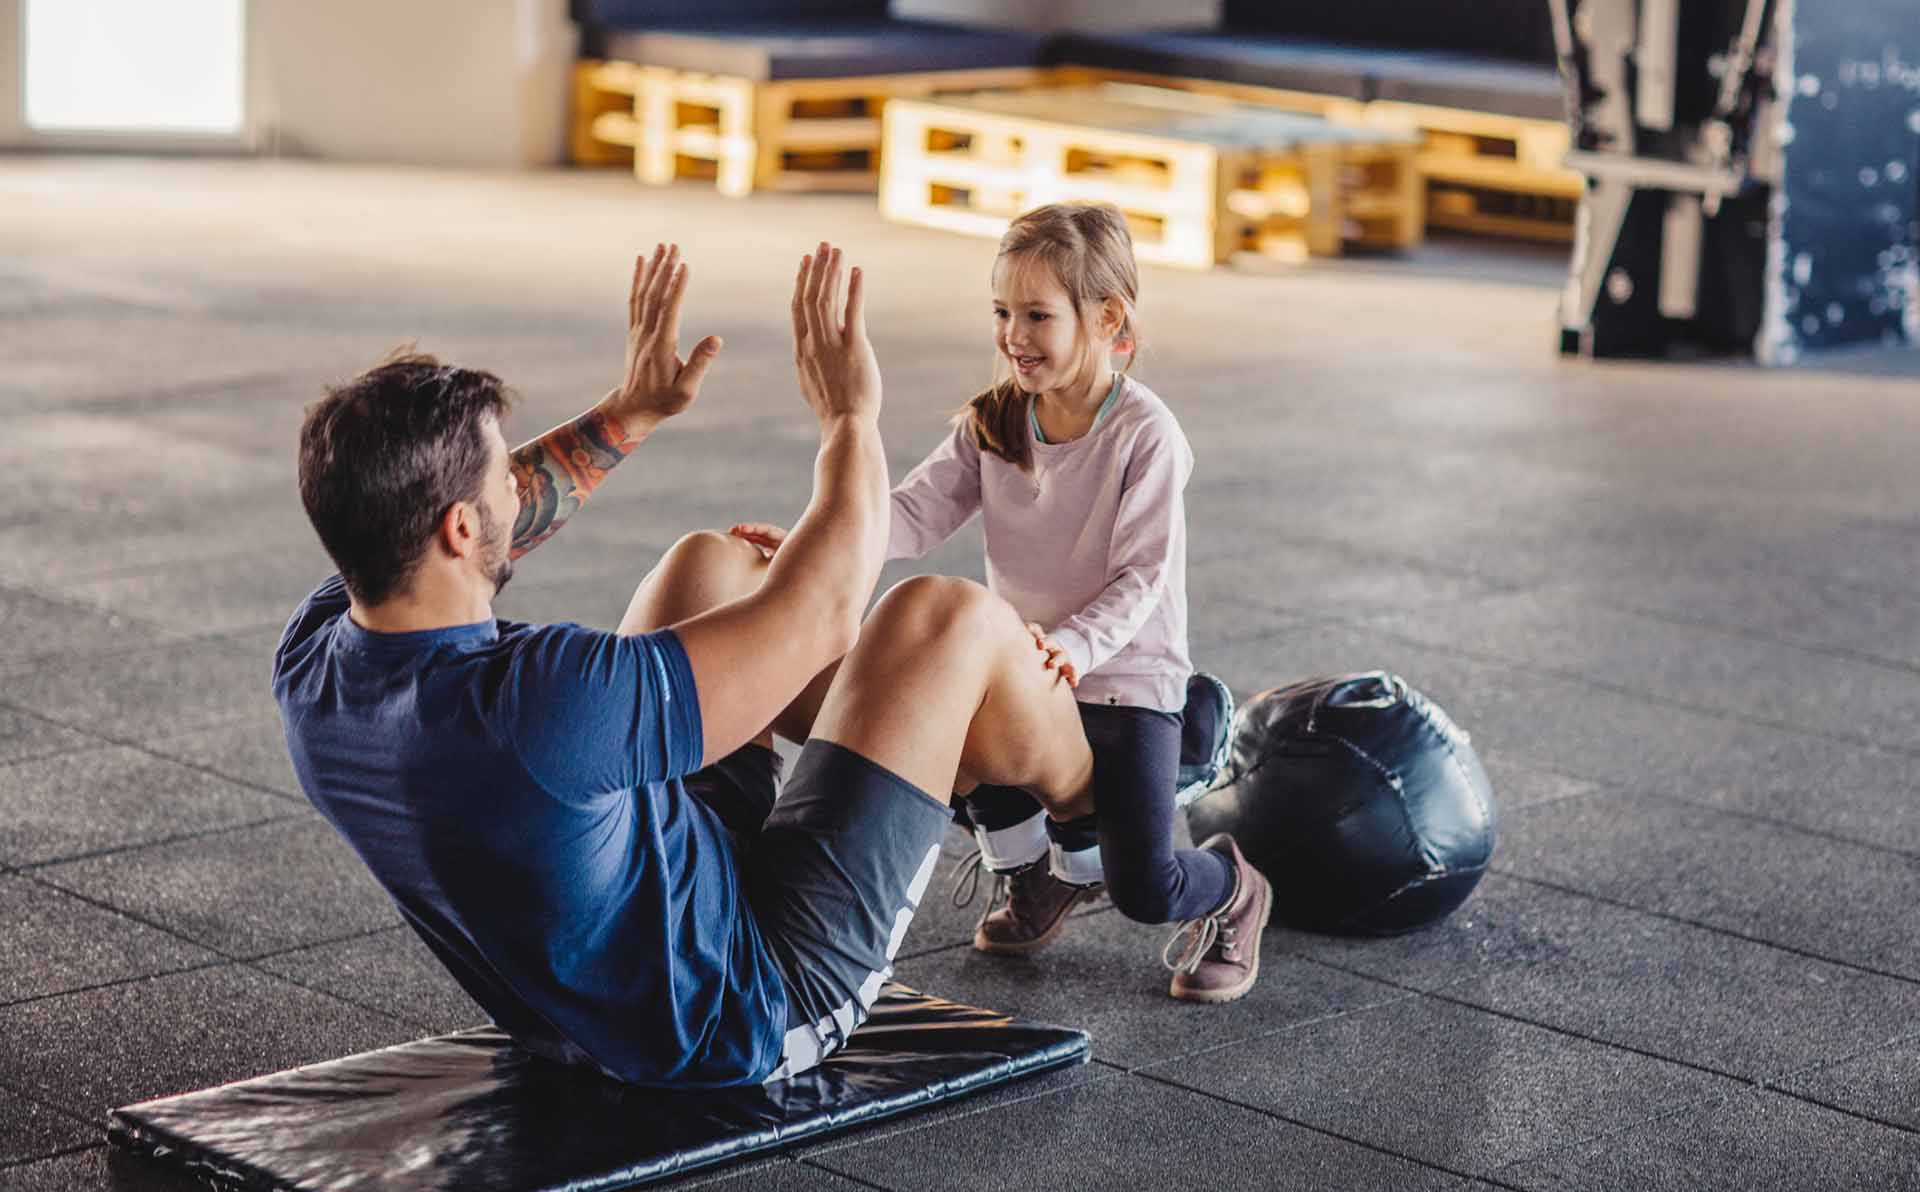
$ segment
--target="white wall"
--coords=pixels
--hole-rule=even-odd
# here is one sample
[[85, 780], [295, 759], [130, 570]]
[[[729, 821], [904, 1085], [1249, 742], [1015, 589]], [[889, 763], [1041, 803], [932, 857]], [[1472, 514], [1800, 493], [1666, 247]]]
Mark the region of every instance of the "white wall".
[[24, 0], [0, 0], [0, 148], [18, 146], [25, 138], [24, 111]]
[[564, 0], [251, 0], [254, 25], [251, 97], [257, 145], [266, 154], [505, 167], [554, 163], [561, 159], [568, 94], [567, 72], [577, 45]]

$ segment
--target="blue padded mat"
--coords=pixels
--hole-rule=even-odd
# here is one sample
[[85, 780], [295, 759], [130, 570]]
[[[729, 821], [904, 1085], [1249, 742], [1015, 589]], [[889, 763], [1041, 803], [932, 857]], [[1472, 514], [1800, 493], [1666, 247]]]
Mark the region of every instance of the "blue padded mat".
[[885, 18], [867, 21], [804, 22], [735, 22], [592, 31], [586, 42], [592, 55], [642, 64], [767, 81], [798, 79], [861, 77], [884, 74], [975, 69], [1032, 67], [1042, 65], [1047, 38], [1038, 34]]
[[811, 1073], [778, 1084], [713, 1091], [669, 1091], [637, 1088], [533, 1058], [495, 1028], [479, 1028], [113, 1110], [108, 1119], [112, 1142], [222, 1188], [303, 1190], [589, 1190], [637, 1186], [940, 1104], [1011, 1080], [1086, 1062], [1091, 1048], [1087, 1034], [947, 1001], [892, 984], [845, 1048]]

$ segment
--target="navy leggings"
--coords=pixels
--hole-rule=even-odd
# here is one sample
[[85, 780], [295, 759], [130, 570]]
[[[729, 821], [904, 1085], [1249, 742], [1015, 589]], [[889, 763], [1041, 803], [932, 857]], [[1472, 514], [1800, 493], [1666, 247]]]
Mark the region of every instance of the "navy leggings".
[[[1229, 861], [1215, 852], [1172, 848], [1173, 814], [1182, 729], [1182, 716], [1140, 707], [1082, 704], [1078, 707], [1094, 761], [1094, 787], [1099, 849], [1111, 900], [1126, 917], [1144, 923], [1163, 923], [1200, 918], [1219, 908], [1227, 899], [1233, 878]], [[1036, 799], [1020, 787], [979, 786], [965, 798], [969, 815], [979, 827], [992, 831], [1015, 827], [1043, 811]]]

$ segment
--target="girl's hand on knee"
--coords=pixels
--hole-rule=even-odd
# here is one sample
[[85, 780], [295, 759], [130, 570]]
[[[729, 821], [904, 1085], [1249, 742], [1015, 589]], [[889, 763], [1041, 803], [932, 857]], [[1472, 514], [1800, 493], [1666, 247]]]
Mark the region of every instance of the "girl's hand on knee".
[[1077, 672], [1072, 662], [1068, 660], [1064, 650], [1050, 641], [1041, 625], [1034, 622], [1029, 622], [1024, 626], [1034, 639], [1036, 648], [1045, 654], [1043, 665], [1047, 669], [1056, 670], [1071, 688], [1077, 688]]
[[771, 559], [787, 536], [787, 530], [771, 523], [739, 523], [732, 526], [729, 531], [732, 536], [740, 538], [760, 549], [764, 557]]

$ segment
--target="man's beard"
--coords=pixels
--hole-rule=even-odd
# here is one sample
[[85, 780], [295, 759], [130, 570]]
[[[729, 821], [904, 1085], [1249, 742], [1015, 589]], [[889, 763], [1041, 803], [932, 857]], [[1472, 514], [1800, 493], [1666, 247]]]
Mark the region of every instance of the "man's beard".
[[496, 596], [511, 579], [514, 569], [511, 548], [506, 536], [494, 531], [495, 522], [484, 500], [480, 504], [480, 514], [485, 528], [480, 545], [484, 572], [493, 584]]

